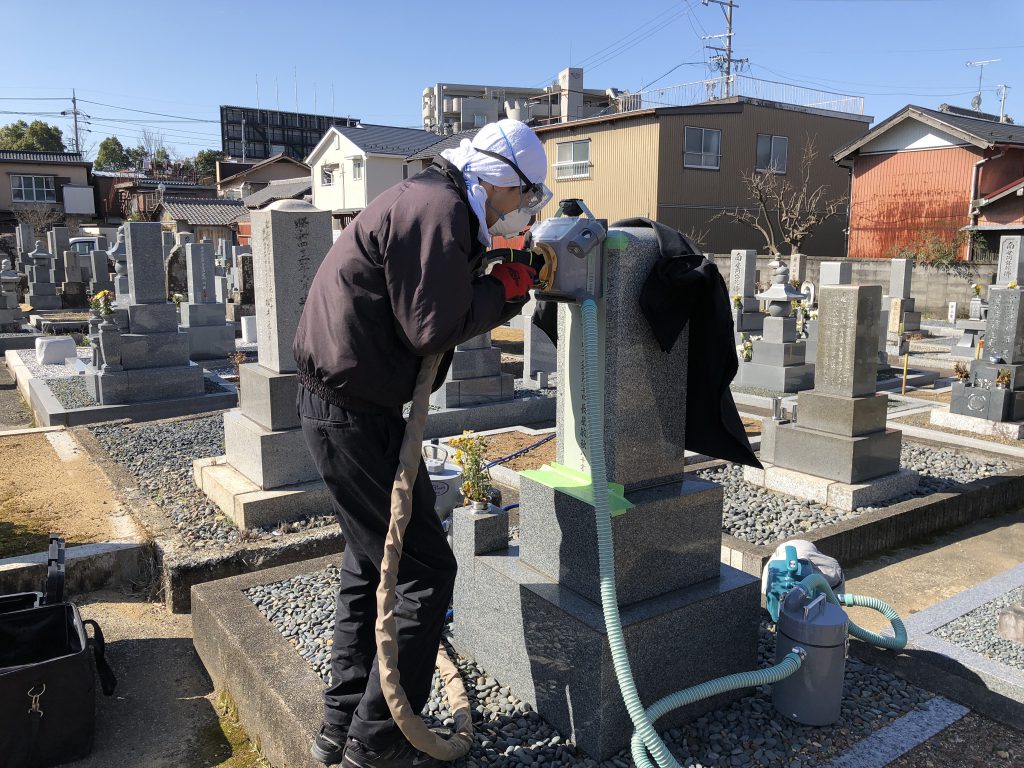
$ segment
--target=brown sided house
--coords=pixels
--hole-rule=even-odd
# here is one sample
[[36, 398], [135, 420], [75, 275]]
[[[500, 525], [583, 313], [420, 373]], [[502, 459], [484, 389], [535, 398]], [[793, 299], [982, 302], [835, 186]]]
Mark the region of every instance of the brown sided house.
[[[848, 194], [849, 173], [832, 162], [831, 152], [865, 134], [872, 119], [857, 112], [844, 112], [739, 96], [686, 106], [645, 109], [536, 128], [552, 165], [547, 179], [556, 199], [541, 215], [552, 215], [559, 199], [582, 198], [596, 215], [610, 221], [633, 216], [646, 216], [692, 234], [703, 234], [702, 245], [707, 252], [724, 253], [737, 248], [765, 249], [764, 241], [755, 231], [717, 216], [726, 210], [751, 206], [741, 175], [774, 166], [783, 174], [796, 172], [806, 142], [811, 138], [819, 152], [811, 173], [813, 186], [828, 185], [832, 197]], [[803, 251], [812, 255], [842, 256], [845, 252], [845, 217], [834, 217], [807, 239]]]
[[174, 198], [162, 200], [152, 212], [150, 220], [162, 222], [164, 229], [174, 232], [190, 232], [194, 234], [196, 243], [207, 239], [214, 243], [221, 239], [227, 240], [229, 244], [237, 244], [238, 220], [249, 213], [242, 200], [222, 198], [205, 199], [201, 198]]
[[[836, 153], [833, 160], [852, 169], [852, 181], [849, 256], [859, 258], [891, 258], [901, 251], [935, 239], [951, 245], [968, 258], [983, 248], [997, 253], [1000, 235], [1024, 233], [1024, 128], [988, 115], [944, 105], [938, 110], [909, 105]], [[976, 233], [974, 238], [963, 237], [968, 232]]]
[[61, 216], [73, 215], [91, 219], [96, 213], [94, 189], [90, 184], [91, 163], [83, 159], [81, 154], [76, 152], [45, 152], [14, 150], [0, 150], [0, 231], [12, 232], [16, 223], [18, 209], [26, 207], [51, 209]]

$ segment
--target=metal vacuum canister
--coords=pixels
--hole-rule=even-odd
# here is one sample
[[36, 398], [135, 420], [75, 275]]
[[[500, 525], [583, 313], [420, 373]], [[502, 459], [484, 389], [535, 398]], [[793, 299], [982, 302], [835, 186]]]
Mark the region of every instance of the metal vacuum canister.
[[436, 496], [435, 510], [440, 520], [444, 521], [451, 515], [453, 511], [462, 502], [462, 470], [457, 464], [448, 461], [449, 449], [432, 442], [423, 446], [424, 461]]
[[776, 664], [796, 645], [807, 651], [802, 666], [795, 674], [773, 685], [773, 704], [781, 714], [801, 724], [816, 726], [828, 725], [838, 720], [840, 716], [848, 638], [848, 617], [840, 607], [828, 601], [824, 593], [811, 598], [803, 588], [797, 586], [788, 592], [783, 601], [776, 626]]

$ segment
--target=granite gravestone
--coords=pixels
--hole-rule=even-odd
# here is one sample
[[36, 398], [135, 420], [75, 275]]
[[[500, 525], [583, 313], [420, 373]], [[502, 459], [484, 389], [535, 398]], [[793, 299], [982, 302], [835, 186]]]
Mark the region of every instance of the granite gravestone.
[[114, 291], [114, 286], [110, 274], [110, 265], [107, 252], [104, 250], [92, 250], [89, 255], [90, 264], [92, 277], [89, 283], [89, 291], [91, 295], [95, 295], [101, 291]]
[[[683, 477], [689, 331], [685, 328], [670, 353], [660, 351], [637, 304], [642, 285], [661, 252], [650, 229], [612, 229], [609, 239], [622, 237], [622, 246], [606, 250], [606, 291], [598, 317], [604, 342], [600, 350], [609, 480], [626, 487], [632, 507], [612, 519], [619, 602], [640, 696], [645, 703], [690, 684], [750, 667], [754, 663], [758, 600], [755, 580], [721, 563], [722, 490], [711, 483]], [[626, 747], [633, 729], [617, 689], [600, 608], [594, 511], [591, 505], [572, 494], [590, 483], [586, 455], [590, 432], [581, 414], [581, 320], [578, 306], [559, 305], [559, 372], [572, 385], [559, 386], [557, 420], [559, 467], [547, 477], [566, 477], [559, 490], [532, 472], [522, 477], [519, 543], [509, 547], [507, 514], [494, 511], [480, 515], [467, 508], [455, 510], [454, 546], [459, 565], [454, 601], [454, 642], [561, 732], [572, 733], [578, 748], [601, 760]], [[658, 722], [665, 729], [685, 716], [677, 711]], [[716, 704], [704, 702], [685, 714], [690, 717]], [[685, 625], [685, 633], [668, 631]]]
[[222, 302], [217, 302], [214, 294], [215, 262], [212, 246], [207, 240], [200, 243], [188, 243], [184, 248], [187, 277], [186, 298], [180, 305], [180, 330], [187, 334], [190, 359], [210, 366], [210, 360], [226, 364], [228, 355], [234, 351], [234, 326], [226, 323], [225, 307]]
[[[238, 261], [236, 286], [231, 293], [227, 309], [227, 318], [233, 322], [239, 322], [241, 317], [255, 315], [255, 278], [253, 256], [253, 252], [241, 252], [237, 254]], [[218, 291], [224, 293], [227, 289], [227, 278], [223, 276], [218, 276]]]
[[83, 275], [79, 260], [80, 258], [77, 252], [68, 250], [64, 252], [63, 256], [65, 280], [61, 285], [62, 304], [63, 308], [85, 308], [88, 304], [86, 293], [86, 284], [83, 279]]
[[[759, 310], [759, 303], [756, 297], [756, 250], [737, 250], [731, 252], [729, 292], [736, 314], [734, 319], [736, 331], [752, 332], [762, 330], [763, 315]], [[736, 297], [739, 297], [739, 307], [736, 306]]]
[[1023, 288], [993, 287], [989, 294], [989, 313], [985, 340], [984, 359], [971, 360], [969, 381], [953, 383], [949, 414], [976, 417], [995, 422], [1018, 421], [1024, 418], [1024, 309], [1022, 305]]
[[819, 274], [819, 286], [834, 285], [848, 285], [852, 283], [852, 264], [848, 261], [830, 261], [821, 263]]
[[947, 322], [951, 325], [955, 325], [957, 318], [958, 305], [957, 302], [948, 302], [947, 309]]
[[64, 267], [62, 256], [64, 252], [70, 250], [70, 229], [65, 226], [54, 226], [47, 234], [50, 254], [54, 255], [54, 260], [51, 265], [51, 282], [55, 285], [59, 285], [65, 280]]
[[524, 356], [523, 386], [532, 389], [549, 387], [548, 375], [557, 372], [557, 352], [555, 346], [547, 335], [531, 321], [537, 303], [531, 300], [525, 306], [522, 314], [523, 322]]
[[0, 327], [6, 331], [16, 331], [22, 322], [22, 314], [19, 306], [18, 295], [18, 290], [21, 274], [13, 270], [9, 259], [3, 259], [0, 265]]
[[127, 251], [125, 243], [124, 225], [118, 228], [116, 240], [111, 248], [107, 253], [108, 258], [115, 266], [115, 276], [114, 280], [116, 301], [120, 305], [127, 305], [129, 291], [127, 271]]
[[1006, 286], [1013, 282], [1020, 284], [1024, 279], [1024, 250], [1021, 246], [1024, 239], [1019, 235], [1000, 237], [1000, 243], [996, 281], [997, 286]]
[[176, 307], [165, 298], [161, 228], [159, 223], [129, 222], [124, 225], [124, 239], [127, 255], [126, 272], [128, 288], [124, 310], [128, 329], [125, 333], [109, 322], [99, 327], [99, 354], [93, 356], [101, 363], [86, 374], [86, 383], [97, 402], [104, 405], [201, 396], [205, 392], [203, 370], [188, 360], [188, 337], [178, 331]]
[[27, 267], [27, 259], [28, 253], [34, 249], [36, 240], [35, 236], [34, 227], [30, 224], [23, 222], [19, 222], [16, 226], [15, 232], [16, 238], [16, 262], [13, 266], [20, 269], [24, 272]]
[[882, 298], [882, 307], [880, 312], [879, 361], [886, 365], [889, 355], [903, 355], [909, 350], [905, 335], [920, 330], [921, 313], [914, 310], [915, 302], [911, 295], [911, 289], [914, 261], [909, 259], [891, 259], [889, 293]]
[[741, 386], [781, 392], [797, 392], [813, 385], [814, 365], [806, 361], [806, 343], [797, 337], [797, 321], [795, 316], [791, 316], [793, 302], [804, 300], [804, 295], [793, 289], [789, 283], [789, 269], [780, 261], [775, 261], [771, 288], [756, 297], [768, 302], [768, 317], [763, 318], [763, 330], [761, 338], [753, 340], [752, 360], [740, 362], [738, 378]]
[[36, 241], [36, 248], [28, 254], [27, 262], [28, 266], [28, 288], [25, 301], [36, 311], [61, 309], [62, 303], [56, 291], [56, 287], [52, 281], [54, 256], [43, 247], [42, 241]]
[[198, 485], [241, 527], [272, 524], [328, 510], [331, 501], [307, 450], [295, 406], [297, 383], [291, 345], [312, 279], [332, 244], [330, 211], [321, 211], [300, 200], [277, 201], [265, 209], [252, 212], [256, 318], [259, 337], [258, 362], [239, 366], [240, 408], [224, 414], [225, 457], [195, 462], [194, 472]]
[[[511, 400], [515, 396], [514, 378], [513, 374], [501, 372], [501, 349], [492, 345], [490, 331], [464, 342], [456, 346], [451, 366], [441, 387], [431, 394], [430, 404], [439, 409], [470, 407]], [[262, 331], [258, 329], [258, 337], [262, 339]]]
[[[844, 491], [829, 487], [827, 482], [814, 487], [823, 489], [825, 497], [818, 501], [840, 506], [840, 496], [847, 496], [841, 507], [849, 509], [903, 493], [917, 485], [917, 475], [900, 471], [901, 432], [886, 428], [887, 395], [876, 393], [876, 355], [881, 288], [877, 286], [823, 286], [819, 302], [819, 351], [813, 390], [798, 394], [799, 423], [765, 419], [762, 435], [761, 454], [764, 482], [769, 488], [783, 475], [778, 468], [848, 486]], [[744, 474], [749, 478], [756, 477], [760, 471], [748, 469]]]

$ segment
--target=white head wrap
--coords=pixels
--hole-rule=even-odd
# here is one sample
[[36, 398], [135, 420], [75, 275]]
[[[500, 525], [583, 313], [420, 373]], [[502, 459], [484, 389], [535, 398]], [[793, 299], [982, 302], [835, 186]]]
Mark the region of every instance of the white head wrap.
[[476, 151], [478, 148], [498, 153], [514, 161], [520, 169], [532, 182], [543, 183], [547, 173], [547, 160], [543, 145], [531, 128], [522, 122], [510, 119], [503, 119], [497, 122], [485, 125], [472, 140], [463, 139], [459, 146], [442, 152], [441, 156], [450, 161], [463, 172], [471, 206], [479, 221], [479, 239], [486, 246], [490, 246], [491, 240], [486, 221], [486, 192], [479, 182], [484, 180], [498, 187], [519, 186], [523, 182], [511, 166], [497, 159]]

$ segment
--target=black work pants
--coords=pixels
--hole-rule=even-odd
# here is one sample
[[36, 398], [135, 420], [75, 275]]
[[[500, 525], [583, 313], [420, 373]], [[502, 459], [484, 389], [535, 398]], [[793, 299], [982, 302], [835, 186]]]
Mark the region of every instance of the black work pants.
[[[400, 736], [381, 691], [374, 635], [376, 600], [384, 542], [390, 520], [390, 497], [405, 426], [400, 410], [381, 412], [350, 411], [328, 403], [299, 385], [298, 406], [305, 440], [317, 467], [332, 496], [334, 509], [346, 542], [342, 559], [332, 652], [331, 682], [325, 692], [325, 722], [343, 729], [376, 752], [386, 748]], [[422, 461], [413, 492], [412, 516], [406, 530], [397, 583], [396, 617], [401, 683], [415, 712], [421, 711], [429, 696], [436, 655], [455, 582], [456, 562], [434, 509], [435, 494]]]

